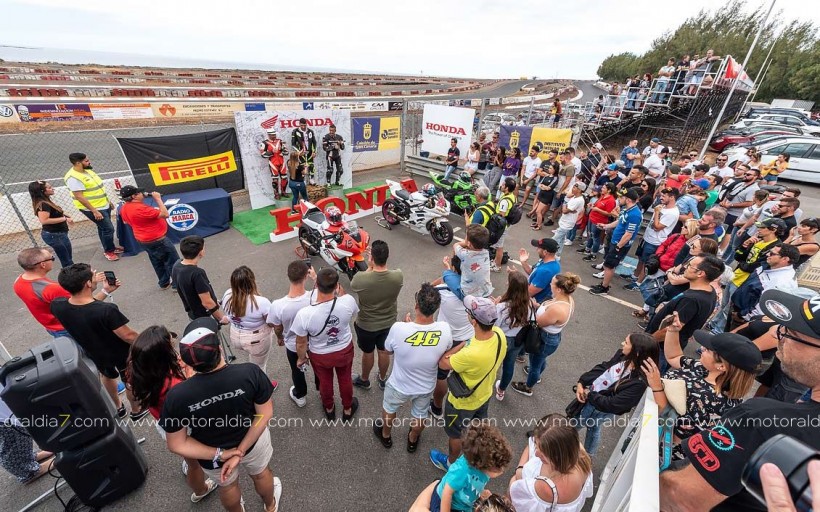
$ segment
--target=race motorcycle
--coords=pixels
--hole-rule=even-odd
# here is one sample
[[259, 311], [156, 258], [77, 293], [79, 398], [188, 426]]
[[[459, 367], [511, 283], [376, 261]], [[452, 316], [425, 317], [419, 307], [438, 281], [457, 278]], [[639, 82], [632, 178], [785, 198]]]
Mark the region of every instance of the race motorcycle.
[[436, 187], [444, 193], [444, 197], [451, 205], [452, 210], [460, 215], [465, 212], [470, 213], [474, 210], [477, 203], [474, 193], [477, 187], [473, 182], [469, 173], [463, 172], [454, 181], [444, 180], [443, 175], [430, 170], [429, 175]]
[[402, 187], [400, 183], [388, 179], [386, 181], [392, 196], [382, 204], [382, 216], [387, 225], [379, 224], [389, 229], [393, 225], [402, 224], [419, 233], [429, 232], [433, 240], [439, 245], [446, 246], [452, 242], [454, 234], [451, 224], [446, 220], [450, 210], [450, 204], [445, 198], [443, 193], [437, 191], [433, 184], [425, 184], [421, 192], [410, 193]]
[[366, 231], [359, 228], [355, 221], [341, 222], [339, 226], [333, 226], [319, 208], [307, 201], [301, 200], [298, 206], [302, 219], [298, 232], [299, 241], [307, 256], [313, 256], [320, 255], [327, 264], [345, 273], [350, 280], [357, 272], [366, 270], [368, 266], [364, 256], [365, 251], [369, 243], [370, 237]]

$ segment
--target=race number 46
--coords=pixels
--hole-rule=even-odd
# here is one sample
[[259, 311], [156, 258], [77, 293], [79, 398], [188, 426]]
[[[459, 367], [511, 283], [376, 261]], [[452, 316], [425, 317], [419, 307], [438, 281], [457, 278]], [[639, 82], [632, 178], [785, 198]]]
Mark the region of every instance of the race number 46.
[[418, 331], [405, 339], [405, 342], [410, 344], [413, 346], [437, 346], [441, 338], [441, 331]]

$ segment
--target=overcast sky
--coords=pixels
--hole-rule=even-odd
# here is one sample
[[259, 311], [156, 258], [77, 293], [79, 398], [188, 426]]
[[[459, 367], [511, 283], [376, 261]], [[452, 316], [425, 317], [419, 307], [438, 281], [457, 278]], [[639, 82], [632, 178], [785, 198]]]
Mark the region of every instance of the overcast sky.
[[[216, 1], [140, 0], [136, 2], [104, 0], [0, 0], [4, 20], [0, 45], [42, 47], [41, 58], [65, 61], [104, 60], [99, 54], [53, 51], [70, 49], [146, 55], [126, 64], [168, 65], [172, 62], [161, 58], [175, 57], [193, 66], [197, 59], [235, 63], [256, 63], [282, 69], [298, 67], [489, 78], [507, 78], [534, 75], [547, 78], [593, 78], [602, 59], [614, 52], [631, 51], [640, 54], [648, 49], [652, 40], [666, 31], [674, 30], [684, 19], [718, 3], [711, 0], [660, 1], [654, 0], [577, 0], [573, 2], [526, 0], [391, 1], [359, 0], [344, 2], [324, 0], [269, 1], [253, 0]], [[820, 0], [778, 0], [776, 8], [787, 19], [820, 20]], [[0, 58], [12, 58], [20, 54], [0, 47]], [[765, 3], [767, 8], [771, 0], [749, 0], [749, 8]], [[706, 48], [691, 48], [692, 53], [703, 52]]]

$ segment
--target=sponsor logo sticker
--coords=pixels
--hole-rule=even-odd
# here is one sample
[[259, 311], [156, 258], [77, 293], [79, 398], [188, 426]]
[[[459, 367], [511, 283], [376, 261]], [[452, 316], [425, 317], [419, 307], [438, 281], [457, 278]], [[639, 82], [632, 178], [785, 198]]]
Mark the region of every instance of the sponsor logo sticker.
[[174, 229], [178, 231], [187, 231], [195, 227], [198, 221], [198, 212], [191, 206], [180, 202], [169, 209], [169, 217], [166, 222]]

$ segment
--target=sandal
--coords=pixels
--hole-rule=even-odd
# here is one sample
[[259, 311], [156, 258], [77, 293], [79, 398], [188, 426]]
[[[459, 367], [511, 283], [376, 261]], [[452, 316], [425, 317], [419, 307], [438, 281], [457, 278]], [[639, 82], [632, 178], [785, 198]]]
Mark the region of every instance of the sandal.
[[640, 309], [642, 310], [633, 310], [632, 312], [632, 316], [636, 318], [646, 318], [648, 314], [648, 312], [644, 310]]
[[531, 226], [531, 230], [535, 231], [539, 231], [541, 230], [541, 226]]

